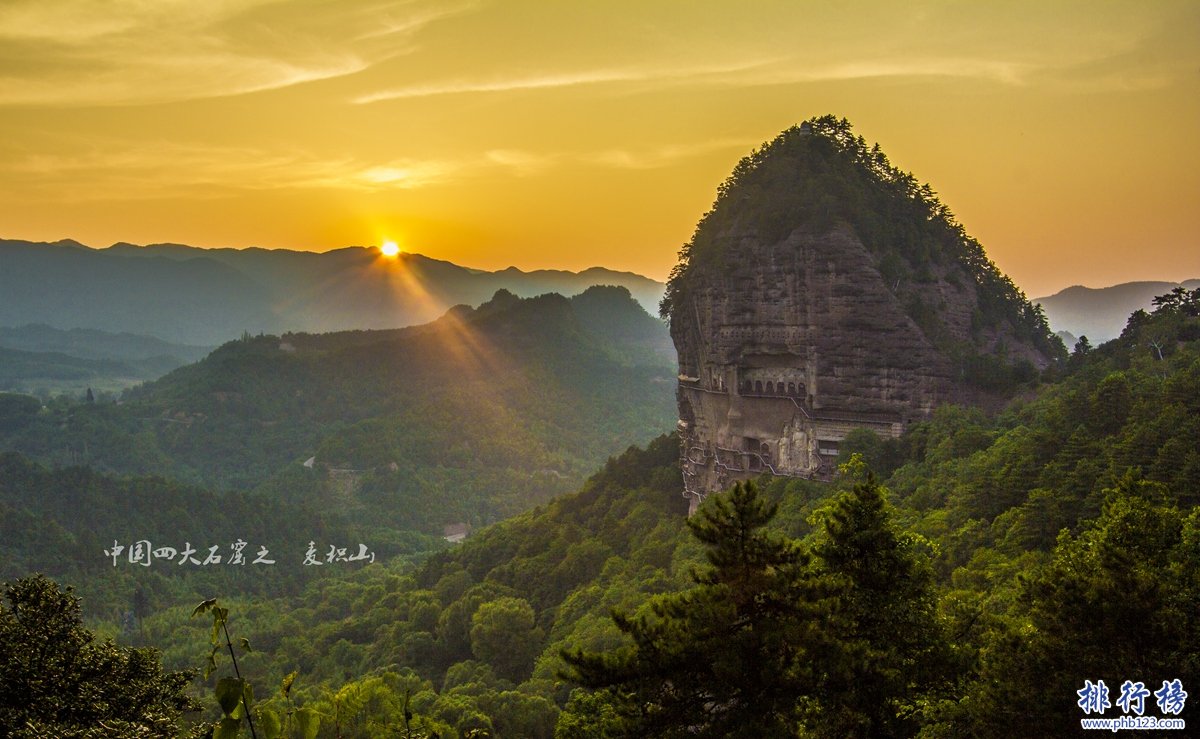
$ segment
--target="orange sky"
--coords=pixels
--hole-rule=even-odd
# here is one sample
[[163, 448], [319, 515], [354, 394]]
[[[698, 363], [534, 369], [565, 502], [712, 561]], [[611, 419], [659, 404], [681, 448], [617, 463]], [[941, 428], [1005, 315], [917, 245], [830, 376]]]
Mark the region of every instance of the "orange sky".
[[869, 141], [879, 141], [894, 163], [930, 183], [995, 260], [1032, 297], [1075, 284], [1200, 277], [1200, 6], [1194, 2], [746, 2], [671, 0], [581, 2], [370, 0], [6, 0], [0, 6], [0, 237], [49, 240], [71, 237], [92, 245], [172, 241], [204, 246], [259, 246], [319, 250], [395, 239], [404, 249], [480, 268], [609, 266], [663, 278], [723, 179], [740, 157], [791, 124], [826, 112], [848, 117]]

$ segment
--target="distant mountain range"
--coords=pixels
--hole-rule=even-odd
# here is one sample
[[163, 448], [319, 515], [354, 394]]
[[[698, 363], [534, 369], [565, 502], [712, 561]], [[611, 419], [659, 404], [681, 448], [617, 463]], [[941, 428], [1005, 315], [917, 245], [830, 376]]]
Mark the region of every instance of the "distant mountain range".
[[400, 526], [438, 532], [443, 524], [464, 520], [476, 524], [507, 516], [574, 488], [613, 452], [668, 431], [676, 422], [673, 404], [676, 359], [664, 323], [646, 313], [623, 287], [593, 287], [570, 299], [552, 293], [525, 300], [503, 290], [477, 308], [460, 305], [432, 323], [399, 329], [255, 336], [228, 342], [203, 359], [125, 393], [119, 403], [108, 397], [92, 403], [39, 403], [34, 399], [0, 392], [0, 451], [13, 450], [55, 465], [84, 464], [119, 474], [161, 474], [214, 488], [250, 489], [274, 479], [274, 492], [283, 495], [350, 478], [377, 492], [402, 488], [412, 497], [397, 515], [411, 516]]
[[126, 333], [113, 333], [90, 329], [58, 329], [42, 324], [29, 324], [21, 327], [0, 327], [0, 391], [55, 394], [60, 392], [81, 395], [88, 389], [114, 392], [159, 377], [176, 368], [201, 359], [214, 348], [170, 343], [153, 337]]
[[1150, 310], [1152, 299], [1180, 286], [1190, 290], [1200, 288], [1200, 279], [1192, 279], [1180, 283], [1153, 281], [1130, 282], [1103, 288], [1072, 286], [1050, 296], [1032, 300], [1043, 307], [1052, 329], [1058, 332], [1067, 332], [1073, 337], [1087, 336], [1093, 345], [1115, 338], [1120, 334], [1130, 314], [1140, 309]]
[[[397, 328], [431, 321], [456, 304], [480, 305], [502, 288], [524, 298], [552, 292], [570, 296], [602, 284], [623, 286], [651, 315], [656, 315], [665, 285], [642, 275], [596, 267], [580, 272], [557, 270], [523, 271], [514, 267], [490, 273], [413, 253], [384, 259], [375, 248], [350, 247], [323, 253], [259, 249], [208, 249], [178, 244], [135, 245], [121, 242], [98, 250], [71, 240], [48, 243], [0, 239], [0, 348], [62, 354], [82, 360], [108, 360], [134, 365], [128, 376], [139, 380], [199, 358], [211, 347], [246, 334]], [[1190, 290], [1200, 286], [1200, 278], [1182, 282], [1132, 282], [1101, 288], [1075, 286], [1033, 301], [1044, 308], [1052, 329], [1066, 336], [1067, 343], [1084, 334], [1095, 344], [1117, 337], [1131, 312], [1151, 307], [1151, 299], [1181, 284]], [[75, 363], [67, 374], [79, 380], [114, 369], [108, 364]], [[134, 349], [130, 337], [113, 338], [121, 333], [160, 340], [156, 350]], [[43, 357], [52, 374], [63, 370], [61, 357]], [[88, 329], [94, 332], [54, 336], [46, 331]], [[35, 367], [37, 358], [21, 356], [22, 367]], [[111, 352], [83, 347], [94, 344], [120, 348]], [[4, 327], [22, 327], [23, 337]]]
[[98, 250], [70, 240], [48, 243], [0, 239], [0, 327], [38, 323], [61, 329], [81, 328], [141, 334], [183, 344], [214, 346], [244, 334], [397, 328], [431, 321], [456, 304], [480, 305], [501, 288], [525, 298], [552, 292], [570, 296], [600, 283], [625, 287], [648, 312], [656, 315], [664, 284], [633, 273], [593, 268], [578, 273], [556, 270], [522, 271], [514, 267], [491, 273], [412, 253], [386, 259], [375, 248], [351, 247], [323, 253], [258, 249], [206, 249], [177, 244], [136, 245], [120, 243]]

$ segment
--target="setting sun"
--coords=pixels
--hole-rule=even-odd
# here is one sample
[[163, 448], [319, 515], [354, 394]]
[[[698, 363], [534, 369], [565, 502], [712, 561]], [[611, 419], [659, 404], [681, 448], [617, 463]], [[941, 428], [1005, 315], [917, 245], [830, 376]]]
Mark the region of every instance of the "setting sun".
[[380, 250], [383, 255], [389, 257], [396, 257], [401, 251], [398, 245], [395, 241], [388, 240], [381, 243]]

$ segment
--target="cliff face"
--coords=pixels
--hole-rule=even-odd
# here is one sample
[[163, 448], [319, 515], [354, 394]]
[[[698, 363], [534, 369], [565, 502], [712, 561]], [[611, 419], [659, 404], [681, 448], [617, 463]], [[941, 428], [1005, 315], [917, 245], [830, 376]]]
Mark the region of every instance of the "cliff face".
[[679, 359], [679, 405], [685, 487], [695, 501], [740, 479], [764, 473], [820, 478], [832, 472], [842, 439], [857, 427], [896, 437], [908, 423], [927, 417], [940, 402], [976, 402], [1048, 364], [1057, 350], [1041, 317], [982, 255], [953, 222], [928, 191], [878, 180], [892, 170], [874, 149], [874, 168], [854, 160], [866, 150], [859, 139], [836, 140], [849, 126], [824, 118], [788, 132], [739, 166], [681, 256], [664, 301]]

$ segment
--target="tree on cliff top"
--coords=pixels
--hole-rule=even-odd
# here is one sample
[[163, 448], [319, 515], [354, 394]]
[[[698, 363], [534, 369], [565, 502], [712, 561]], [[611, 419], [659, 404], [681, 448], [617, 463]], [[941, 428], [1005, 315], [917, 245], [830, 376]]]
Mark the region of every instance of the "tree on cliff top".
[[1065, 358], [1065, 347], [1050, 331], [1044, 314], [990, 261], [978, 241], [968, 235], [930, 186], [893, 166], [877, 144], [869, 147], [862, 136], [855, 136], [850, 122], [827, 114], [788, 129], [740, 161], [726, 181], [719, 186], [713, 208], [702, 217], [691, 240], [682, 247], [659, 310], [664, 317], [670, 316], [701, 277], [725, 266], [741, 237], [753, 237], [763, 244], [779, 243], [799, 229], [818, 236], [847, 225], [874, 256], [883, 279], [890, 285], [903, 281], [930, 282], [939, 271], [952, 270], [974, 282], [978, 301], [977, 321], [983, 328], [1009, 322], [1019, 339], [1030, 342], [1048, 358]]

